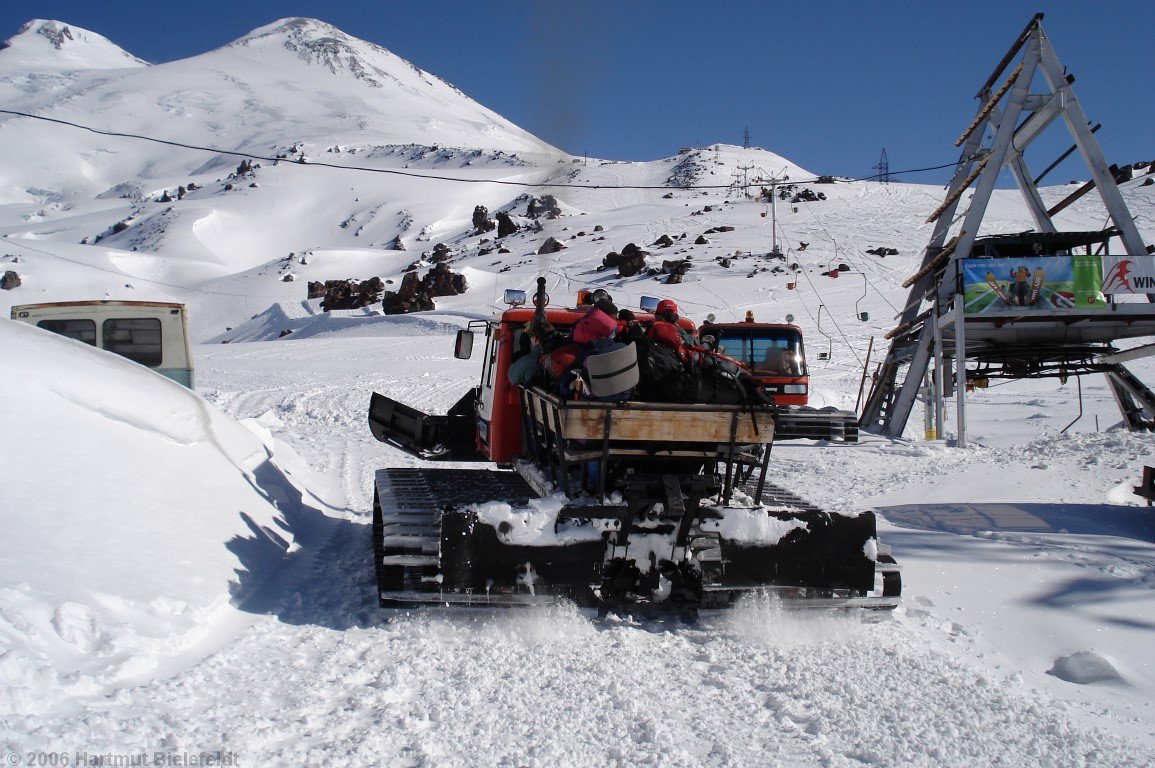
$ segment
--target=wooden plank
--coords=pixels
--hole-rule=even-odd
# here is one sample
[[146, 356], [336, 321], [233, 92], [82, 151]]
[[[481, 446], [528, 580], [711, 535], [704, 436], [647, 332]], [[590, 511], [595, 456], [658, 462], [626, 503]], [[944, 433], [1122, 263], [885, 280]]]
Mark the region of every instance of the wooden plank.
[[[1081, 186], [1061, 201], [1047, 211], [1047, 216], [1052, 217], [1072, 204], [1096, 187], [1096, 181], [1092, 179]], [[1112, 164], [1108, 169], [1117, 185], [1123, 175], [1116, 164]]]
[[937, 220], [965, 191], [979, 176], [989, 161], [991, 155], [987, 154], [980, 160], [976, 166], [966, 178], [928, 218], [925, 223], [930, 224]]
[[769, 408], [753, 408], [738, 406], [692, 404], [644, 403], [607, 404], [587, 402], [563, 403], [555, 398], [531, 390], [529, 396], [542, 402], [541, 414], [556, 410], [560, 418], [558, 428], [564, 440], [601, 440], [605, 433], [605, 414], [609, 411], [611, 435], [614, 441], [640, 442], [729, 443], [732, 415], [738, 412], [738, 428], [737, 441], [742, 444], [772, 443], [774, 428], [774, 411]]
[[982, 98], [983, 96], [1003, 72], [1013, 58], [1027, 41], [1032, 33], [1044, 17], [1044, 13], [1036, 13], [1032, 19], [1024, 29], [976, 95], [976, 99]]
[[908, 288], [924, 276], [945, 263], [956, 248], [962, 237], [965, 236], [965, 231], [960, 231], [943, 249], [933, 260], [920, 270], [902, 283], [902, 287]]
[[997, 104], [1014, 83], [1023, 70], [1025, 62], [1020, 62], [1016, 68], [995, 94], [991, 96], [969, 126], [955, 142], [956, 147], [960, 146], [989, 115]]
[[[624, 457], [637, 458], [653, 457], [658, 458], [671, 458], [716, 459], [721, 460], [726, 457], [726, 452], [715, 449], [705, 450], [677, 450], [630, 448], [623, 448], [619, 446], [611, 446], [609, 452], [610, 458], [620, 458]], [[603, 451], [599, 448], [581, 451], [577, 450], [566, 450], [565, 454], [568, 461], [575, 462], [595, 460], [600, 459]], [[741, 464], [751, 464], [759, 462], [759, 458], [753, 454], [740, 452], [735, 454], [735, 462]]]
[[[615, 440], [636, 441], [729, 443], [732, 411], [708, 411], [656, 412], [645, 409], [626, 408], [611, 410], [611, 430]], [[561, 411], [563, 436], [567, 439], [591, 440], [600, 439], [604, 432], [603, 414], [598, 411], [565, 408]], [[738, 443], [772, 443], [773, 419], [771, 413], [740, 414], [737, 438]]]
[[925, 321], [931, 314], [931, 310], [929, 309], [919, 315], [910, 322], [899, 326], [886, 334], [885, 339], [890, 340], [900, 335], [906, 331]]

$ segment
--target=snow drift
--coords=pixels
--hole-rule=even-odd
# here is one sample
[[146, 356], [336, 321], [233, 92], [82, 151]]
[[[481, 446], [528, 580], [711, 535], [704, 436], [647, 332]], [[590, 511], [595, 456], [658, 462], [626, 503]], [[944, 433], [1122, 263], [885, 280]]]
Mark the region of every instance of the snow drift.
[[0, 449], [0, 528], [4, 530], [5, 552], [0, 561], [0, 665], [6, 682], [2, 707], [28, 711], [45, 706], [50, 688], [71, 696], [95, 690], [94, 684], [138, 678], [156, 669], [163, 656], [184, 650], [207, 634], [208, 626], [229, 616], [281, 564], [303, 522], [300, 497], [271, 460], [270, 448], [254, 433], [216, 410], [194, 393], [134, 363], [86, 345], [19, 323], [0, 319], [0, 398], [5, 416], [5, 439]]

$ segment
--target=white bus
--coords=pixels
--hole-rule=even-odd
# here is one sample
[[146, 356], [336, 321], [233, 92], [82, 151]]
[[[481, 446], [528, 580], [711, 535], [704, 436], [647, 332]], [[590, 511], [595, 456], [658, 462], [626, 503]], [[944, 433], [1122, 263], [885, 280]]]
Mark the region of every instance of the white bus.
[[140, 301], [101, 301], [97, 300], [19, 305], [11, 307], [11, 318], [84, 342], [135, 361], [189, 388], [193, 388], [193, 366], [188, 337], [186, 308], [183, 304]]

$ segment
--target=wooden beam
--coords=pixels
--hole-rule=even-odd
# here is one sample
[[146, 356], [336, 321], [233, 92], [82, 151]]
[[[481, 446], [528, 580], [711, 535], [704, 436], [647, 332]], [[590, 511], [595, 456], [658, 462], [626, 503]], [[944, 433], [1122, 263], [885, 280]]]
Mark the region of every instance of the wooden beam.
[[[1072, 204], [1096, 187], [1096, 182], [1092, 179], [1078, 188], [1067, 197], [1048, 210], [1047, 215], [1051, 218], [1056, 214]], [[1108, 169], [1117, 184], [1121, 174], [1117, 165], [1113, 164]]]
[[979, 99], [983, 97], [1005, 69], [1027, 40], [1036, 27], [1044, 17], [1044, 13], [1036, 13], [991, 75], [980, 89], [974, 98]]
[[965, 232], [961, 232], [953, 238], [933, 260], [901, 284], [903, 288], [910, 288], [916, 282], [930, 272], [942, 265], [950, 256], [954, 251]]
[[913, 321], [900, 325], [885, 335], [885, 339], [891, 340], [924, 321], [930, 316], [931, 310], [928, 309], [919, 315]]
[[1025, 62], [1020, 62], [1016, 68], [995, 94], [990, 97], [971, 123], [961, 136], [953, 143], [956, 147], [961, 145], [971, 134], [990, 114], [1005, 94], [1015, 82], [1023, 69]]
[[[1077, 150], [1078, 145], [1074, 144], [1045, 169], [1033, 181], [1036, 186], [1040, 183], [1043, 178], [1047, 175], [1064, 160]], [[1092, 134], [1096, 133], [1102, 126], [1098, 123], [1090, 129]]]
[[991, 156], [988, 153], [976, 166], [966, 178], [927, 219], [925, 223], [930, 224], [939, 218], [943, 212], [947, 210], [979, 176], [985, 167]]

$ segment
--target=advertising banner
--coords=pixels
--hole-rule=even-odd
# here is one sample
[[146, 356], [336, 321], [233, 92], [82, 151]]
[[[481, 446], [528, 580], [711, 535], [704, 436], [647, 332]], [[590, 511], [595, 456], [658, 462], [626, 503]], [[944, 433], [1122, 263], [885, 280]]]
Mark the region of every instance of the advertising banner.
[[1022, 314], [1026, 312], [1079, 312], [1103, 310], [1107, 305], [1101, 288], [1103, 283], [1102, 258], [1091, 255], [1062, 256], [977, 259], [961, 259], [962, 276], [966, 314]]
[[1107, 294], [1142, 294], [1155, 293], [1155, 255], [1131, 256], [1102, 256], [1103, 268], [1103, 278], [1102, 291]]

